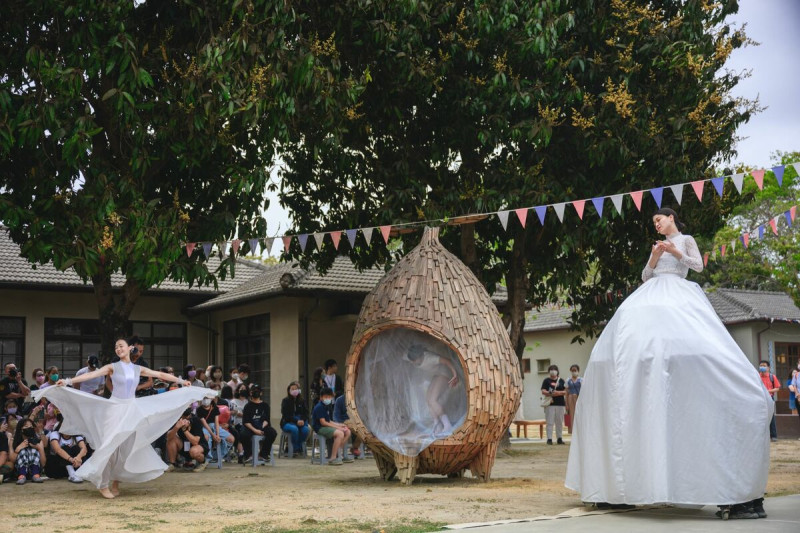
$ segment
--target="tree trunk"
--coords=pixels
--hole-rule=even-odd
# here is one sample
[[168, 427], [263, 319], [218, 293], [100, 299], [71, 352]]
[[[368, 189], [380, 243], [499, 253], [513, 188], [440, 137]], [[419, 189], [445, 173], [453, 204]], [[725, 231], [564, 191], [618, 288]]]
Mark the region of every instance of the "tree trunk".
[[103, 268], [99, 273], [91, 278], [98, 308], [98, 316], [100, 325], [101, 345], [101, 351], [99, 355], [102, 364], [110, 363], [114, 354], [114, 346], [117, 339], [129, 336], [128, 325], [128, 320], [131, 312], [137, 301], [141, 291], [137, 284], [129, 280], [125, 284], [116, 298], [111, 283], [111, 277]]
[[524, 330], [525, 321], [526, 299], [528, 291], [528, 285], [526, 249], [526, 229], [518, 228], [515, 234], [512, 246], [512, 255], [506, 280], [506, 284], [508, 292], [507, 312], [510, 329], [509, 334], [512, 346], [521, 362], [525, 347]]
[[460, 246], [461, 250], [461, 259], [475, 275], [481, 283], [483, 283], [481, 266], [479, 263], [475, 241], [475, 223], [468, 223], [460, 226], [461, 232], [460, 236], [461, 238]]

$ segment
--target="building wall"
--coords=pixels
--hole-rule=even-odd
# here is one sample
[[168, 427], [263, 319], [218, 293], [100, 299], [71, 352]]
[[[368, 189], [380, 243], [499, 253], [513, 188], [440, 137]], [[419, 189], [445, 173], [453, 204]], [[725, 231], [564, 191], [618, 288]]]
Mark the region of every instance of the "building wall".
[[338, 374], [344, 381], [345, 377], [345, 364], [356, 323], [357, 316], [352, 314], [338, 314], [336, 302], [331, 300], [323, 300], [309, 318], [309, 379], [317, 367], [323, 366], [324, 362], [329, 359], [335, 359], [338, 364]]

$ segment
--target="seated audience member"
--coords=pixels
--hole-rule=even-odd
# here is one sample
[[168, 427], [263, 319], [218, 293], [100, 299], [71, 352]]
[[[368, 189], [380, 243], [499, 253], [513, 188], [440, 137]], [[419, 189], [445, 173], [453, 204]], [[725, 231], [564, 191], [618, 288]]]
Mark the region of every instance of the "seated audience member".
[[281, 428], [286, 432], [290, 434], [295, 455], [302, 455], [302, 445], [306, 440], [310, 431], [307, 414], [308, 409], [302, 396], [299, 382], [293, 380], [287, 388], [287, 396], [282, 400], [281, 407]]
[[46, 406], [44, 408], [44, 416], [43, 433], [48, 434], [54, 430], [59, 421], [58, 418], [59, 412], [55, 405], [47, 400]]
[[45, 383], [46, 379], [45, 373], [42, 368], [35, 368], [32, 373], [33, 382], [30, 387], [30, 391], [37, 390]]
[[14, 464], [18, 475], [17, 480], [17, 485], [23, 485], [29, 477], [35, 483], [42, 483], [41, 470], [46, 464], [44, 444], [35, 429], [32, 421], [27, 418], [18, 422], [11, 448], [9, 458]]
[[167, 453], [170, 464], [167, 471], [174, 471], [179, 453], [184, 460], [184, 467], [193, 467], [195, 472], [203, 471], [206, 467], [205, 459], [208, 452], [208, 445], [203, 432], [203, 426], [199, 419], [193, 414], [191, 408], [187, 408], [173, 427], [167, 434]]
[[208, 373], [209, 378], [206, 382], [206, 387], [210, 388], [212, 384], [217, 384], [220, 390], [226, 384], [223, 380], [223, 375], [222, 368], [215, 365], [209, 366]]
[[244, 383], [248, 385], [248, 387], [253, 384], [249, 382], [250, 368], [248, 364], [244, 363], [239, 365], [237, 369], [238, 378], [240, 383]]
[[75, 475], [75, 471], [81, 466], [88, 453], [88, 449], [83, 437], [79, 435], [68, 435], [60, 432], [61, 420], [59, 422], [55, 429], [48, 434], [50, 446], [50, 456], [47, 462], [45, 470], [49, 478], [57, 479], [67, 477], [70, 482], [77, 483], [82, 483], [83, 480]]
[[182, 379], [189, 381], [194, 386], [205, 387], [205, 384], [201, 380], [197, 379], [197, 370], [195, 366], [191, 364], [187, 364], [182, 375]]
[[231, 406], [230, 402], [233, 400], [233, 389], [226, 384], [221, 387], [217, 403], [220, 406], [225, 406], [230, 408]]
[[0, 483], [4, 482], [5, 476], [10, 475], [13, 470], [13, 464], [10, 460], [9, 452], [11, 447], [11, 442], [12, 438], [10, 432], [10, 427], [8, 422], [5, 417], [0, 417]]
[[[344, 425], [348, 427], [346, 423], [349, 419], [349, 415], [347, 413], [345, 395], [337, 397], [334, 403], [333, 417], [333, 421]], [[355, 433], [352, 433], [351, 453], [357, 458], [360, 454], [361, 440], [357, 437]]]
[[22, 418], [19, 408], [15, 399], [9, 399], [4, 402], [2, 410], [0, 417], [7, 419], [13, 418], [17, 420]]
[[249, 389], [246, 384], [240, 383], [235, 389], [233, 394], [234, 398], [229, 401], [231, 420], [229, 424], [237, 433], [237, 441], [236, 450], [238, 455], [239, 463], [243, 463], [244, 455], [244, 450], [242, 442], [242, 437], [243, 429], [242, 422], [243, 410], [249, 399]]
[[202, 383], [204, 388], [206, 386], [205, 384], [208, 378], [207, 379], [206, 369], [201, 367], [196, 367], [196, 379]]
[[[103, 376], [98, 377], [79, 383], [78, 387], [82, 392], [86, 392], [91, 394], [102, 395], [105, 381]], [[76, 377], [93, 371], [100, 367], [99, 358], [95, 355], [90, 355], [87, 360], [87, 365], [76, 372]]]
[[55, 385], [58, 380], [60, 376], [58, 367], [54, 366], [50, 366], [45, 374], [46, 381], [38, 387], [42, 389]]
[[231, 388], [235, 390], [238, 385], [242, 383], [239, 377], [238, 373], [238, 369], [239, 368], [235, 367], [229, 370], [230, 379], [227, 383]]
[[333, 443], [330, 450], [328, 465], [334, 466], [338, 466], [345, 462], [353, 462], [345, 457], [344, 461], [336, 456], [344, 443], [350, 436], [350, 430], [343, 424], [334, 422], [332, 418], [333, 414], [333, 402], [334, 394], [332, 389], [328, 387], [324, 387], [320, 392], [320, 401], [314, 408], [312, 414], [312, 426], [315, 432], [328, 440], [333, 439]]
[[234, 436], [229, 432], [220, 426], [220, 410], [214, 399], [210, 398], [204, 398], [196, 411], [196, 415], [203, 425], [204, 429], [204, 435], [209, 444], [209, 448], [215, 457], [217, 443], [222, 443], [222, 453], [223, 457], [227, 456], [229, 447], [234, 444], [235, 440]]
[[[242, 430], [240, 434], [240, 439], [244, 449], [245, 462], [249, 461], [253, 454], [257, 453], [262, 460], [269, 460], [270, 451], [278, 433], [270, 426], [270, 409], [268, 404], [261, 400], [262, 392], [260, 385], [254, 384], [250, 389], [250, 400], [244, 407], [242, 418]], [[253, 435], [264, 437], [260, 444], [260, 450], [252, 450], [252, 439]]]
[[173, 375], [175, 375], [174, 368], [170, 366], [160, 367], [160, 371]]

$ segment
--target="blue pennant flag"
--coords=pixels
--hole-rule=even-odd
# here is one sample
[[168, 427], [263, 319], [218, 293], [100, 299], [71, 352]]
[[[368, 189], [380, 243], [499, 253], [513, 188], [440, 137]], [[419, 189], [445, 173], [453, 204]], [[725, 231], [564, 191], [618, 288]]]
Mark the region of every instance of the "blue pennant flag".
[[347, 230], [346, 231], [346, 235], [350, 243], [351, 247], [354, 247], [358, 229], [349, 229]]
[[771, 171], [772, 170], [776, 177], [779, 187], [782, 187], [782, 181], [785, 169], [785, 165], [779, 165], [781, 166], [772, 167]]
[[248, 241], [250, 248], [250, 253], [252, 254], [256, 254], [257, 252], [257, 248], [259, 243], [259, 239], [255, 238], [253, 238], [248, 240]]
[[786, 219], [788, 225], [791, 229], [792, 225], [791, 212], [792, 211], [788, 210], [786, 211], [785, 211], [784, 215]]
[[650, 189], [650, 191], [659, 209], [660, 208], [661, 208], [662, 203], [663, 191], [664, 187], [660, 187], [656, 188]]
[[[590, 199], [592, 202], [597, 212], [599, 217], [602, 218], [605, 197], [598, 197]], [[658, 201], [660, 207], [660, 197]]]
[[711, 181], [715, 188], [719, 196], [721, 197], [723, 196], [724, 178], [725, 177], [718, 177], [716, 178], [712, 178]]
[[298, 235], [298, 240], [302, 251], [305, 251], [309, 236], [309, 234], [300, 234], [302, 235]]
[[547, 206], [535, 206], [534, 209], [539, 219], [541, 224], [544, 225], [545, 218], [547, 209]]
[[211, 251], [213, 244], [214, 243], [210, 243], [206, 242], [207, 243], [202, 243], [202, 247], [204, 254], [205, 257], [209, 259]]
[[759, 241], [763, 239], [764, 231], [764, 226], [762, 225], [761, 224], [758, 228]]

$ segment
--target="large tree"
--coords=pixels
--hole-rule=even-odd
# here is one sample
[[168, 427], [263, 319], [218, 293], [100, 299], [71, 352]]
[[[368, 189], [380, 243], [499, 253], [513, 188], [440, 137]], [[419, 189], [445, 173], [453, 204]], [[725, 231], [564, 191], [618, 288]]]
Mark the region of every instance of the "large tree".
[[[166, 279], [207, 284], [234, 273], [235, 262], [228, 258], [210, 272], [199, 249], [189, 258], [183, 251], [182, 243], [265, 236], [266, 227], [260, 215], [276, 144], [284, 138], [299, 101], [318, 108], [318, 127], [336, 132], [339, 110], [349, 106], [359, 90], [359, 78], [341, 78], [336, 61], [319, 53], [321, 43], [303, 34], [303, 13], [285, 0], [150, 1], [112, 0], [37, 1], [17, 0], [4, 2], [0, 28], [0, 218], [28, 261], [73, 270], [94, 288], [102, 330], [102, 351], [107, 358], [113, 351], [113, 337], [124, 333], [127, 319], [142, 292]], [[118, 272], [126, 278], [121, 291], [113, 288], [110, 277]]]
[[[549, 204], [671, 184], [704, 177], [716, 160], [731, 155], [735, 130], [757, 107], [729, 96], [740, 75], [723, 69], [730, 52], [746, 43], [745, 35], [724, 22], [737, 8], [736, 2], [715, 3], [699, 0], [547, 0], [532, 2], [505, 0], [433, 2], [343, 0], [332, 7], [322, 2], [309, 18], [309, 30], [330, 40], [330, 49], [347, 69], [370, 72], [371, 81], [341, 135], [330, 135], [310, 122], [297, 124], [298, 134], [285, 146], [280, 198], [292, 213], [301, 232], [353, 228]], [[504, 278], [509, 292], [508, 322], [517, 355], [522, 355], [525, 301], [538, 305], [557, 300], [576, 306], [575, 324], [590, 329], [614, 310], [596, 302], [595, 295], [636, 282], [655, 236], [650, 218], [656, 204], [648, 194], [639, 213], [627, 197], [623, 217], [606, 201], [602, 220], [589, 202], [582, 222], [569, 205], [562, 225], [551, 207], [542, 226], [532, 210], [523, 229], [513, 214], [506, 231], [495, 218], [462, 225], [442, 237], [491, 290]], [[681, 212], [694, 232], [711, 236], [732, 204], [707, 195], [703, 205], [685, 195]], [[390, 262], [394, 257], [375, 239], [370, 247], [361, 241], [348, 252], [359, 265]], [[314, 261], [324, 269], [336, 252], [330, 244], [304, 255], [296, 244], [288, 255]], [[664, 204], [675, 203], [666, 189]], [[418, 237], [404, 237], [410, 246]]]

